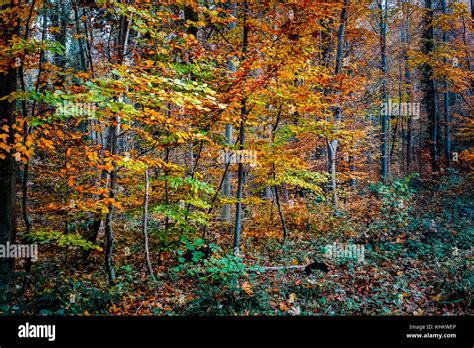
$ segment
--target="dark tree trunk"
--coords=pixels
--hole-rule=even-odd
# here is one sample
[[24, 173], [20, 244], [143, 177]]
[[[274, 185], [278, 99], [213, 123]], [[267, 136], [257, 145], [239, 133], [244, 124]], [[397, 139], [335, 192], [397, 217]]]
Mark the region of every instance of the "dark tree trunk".
[[[226, 171], [224, 179], [223, 188], [223, 194], [225, 198], [231, 198], [231, 173], [228, 171]], [[232, 124], [225, 124], [225, 134], [227, 145], [230, 146], [232, 145], [232, 138], [233, 128]], [[223, 204], [222, 209], [221, 216], [223, 221], [230, 222], [231, 218], [230, 213], [230, 204]], [[236, 67], [233, 61], [235, 57], [231, 57], [228, 61], [228, 69], [230, 74], [234, 74], [236, 71]], [[231, 4], [231, 12], [233, 16], [236, 16], [236, 8], [235, 4]], [[230, 31], [234, 30], [236, 26], [236, 22], [231, 22], [229, 25], [229, 29]], [[228, 166], [227, 160], [227, 156], [225, 156], [226, 160], [224, 167]]]
[[[8, 242], [15, 243], [17, 222], [16, 213], [16, 174], [17, 168], [14, 157], [9, 153], [0, 149], [0, 244], [4, 245]], [[14, 104], [7, 99], [2, 98], [9, 95], [17, 89], [17, 70], [14, 66], [14, 61], [6, 61], [12, 67], [6, 71], [6, 73], [0, 74], [0, 129], [6, 125], [8, 129], [7, 147], [13, 143], [14, 136], [12, 127], [15, 123], [14, 108]], [[14, 259], [10, 259], [0, 258], [0, 303], [7, 299], [9, 292], [9, 284], [15, 265]], [[1, 35], [0, 40], [4, 45], [13, 35], [18, 34], [18, 27], [13, 27], [0, 21], [0, 31]], [[0, 6], [0, 10], [7, 9], [13, 7], [13, 2]]]
[[[243, 191], [244, 177], [244, 164], [240, 162], [238, 165], [238, 180], [237, 191], [236, 214], [234, 230], [234, 239], [233, 248], [234, 254], [239, 255], [240, 237], [241, 232], [242, 206]], [[240, 143], [239, 150], [243, 150], [245, 145], [245, 125], [243, 120], [240, 126], [239, 135]], [[245, 105], [242, 108], [242, 117], [246, 117], [247, 113]]]
[[[450, 121], [449, 101], [449, 97], [448, 84], [445, 77], [444, 86], [443, 100], [444, 108], [444, 118], [445, 128], [444, 126], [445, 133], [444, 146], [444, 150], [446, 161], [446, 165], [448, 168], [451, 167], [451, 136]], [[446, 0], [441, 0], [442, 13], [447, 14], [447, 7]], [[443, 35], [442, 39], [444, 44], [448, 44], [448, 32], [443, 30]], [[444, 58], [444, 64], [447, 64], [447, 60], [448, 59]]]
[[[405, 80], [404, 82], [407, 87], [408, 101], [411, 102], [411, 83], [412, 85], [411, 77], [411, 73], [408, 60], [408, 50], [410, 46], [410, 17], [408, 13], [405, 22], [401, 29], [402, 37], [403, 51], [403, 55], [405, 74]], [[406, 171], [410, 173], [413, 159], [414, 147], [414, 122], [413, 115], [410, 115], [407, 121], [407, 129], [406, 152]], [[403, 11], [405, 14], [406, 10], [408, 1], [405, 0], [403, 4]]]
[[[233, 250], [234, 254], [238, 255], [239, 253], [241, 229], [243, 188], [244, 182], [244, 164], [240, 162], [238, 166], [238, 177], [237, 192], [236, 213], [234, 231], [234, 235]], [[242, 102], [241, 115], [241, 121], [239, 131], [239, 150], [243, 150], [245, 146], [245, 124], [248, 112], [246, 106], [246, 102], [245, 98]], [[248, 4], [246, 1], [244, 4], [244, 16], [243, 33], [242, 50], [244, 60], [247, 52], [248, 38], [248, 27], [246, 19], [247, 18]]]
[[[114, 242], [113, 223], [115, 208], [114, 203], [108, 203], [108, 212], [106, 216], [105, 223], [106, 244], [105, 255], [105, 261], [108, 278], [110, 284], [113, 284], [115, 280], [115, 271], [113, 261], [113, 246]], [[109, 174], [110, 178], [109, 191], [109, 198], [114, 200], [115, 195], [117, 172], [116, 166], [114, 162], [114, 167]], [[113, 156], [117, 155], [117, 145], [118, 129], [116, 125], [112, 125], [110, 130], [111, 134], [111, 153]], [[116, 123], [118, 124], [118, 119], [116, 119]]]

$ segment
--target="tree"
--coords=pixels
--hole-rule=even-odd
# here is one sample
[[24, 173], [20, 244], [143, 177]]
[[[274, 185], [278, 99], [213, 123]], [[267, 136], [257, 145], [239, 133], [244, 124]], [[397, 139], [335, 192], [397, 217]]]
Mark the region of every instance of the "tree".
[[[15, 65], [15, 61], [11, 55], [0, 62], [0, 127], [5, 132], [0, 140], [0, 244], [4, 246], [7, 242], [11, 243], [15, 243], [17, 224], [16, 201], [17, 194], [16, 189], [17, 165], [14, 157], [15, 139], [15, 120], [16, 120], [14, 99], [11, 98], [17, 87], [17, 69]], [[14, 1], [1, 4], [0, 8], [2, 15], [0, 18], [0, 47], [4, 49], [10, 46], [15, 37], [19, 32], [19, 28], [15, 12], [16, 7]], [[7, 295], [8, 288], [15, 265], [14, 259], [10, 259], [0, 258], [0, 294]], [[4, 296], [0, 296], [0, 301], [4, 300]]]
[[[340, 21], [337, 33], [336, 56], [335, 68], [334, 73], [336, 76], [341, 73], [342, 65], [344, 41], [344, 37], [347, 18], [349, 0], [344, 0], [340, 17]], [[328, 157], [328, 166], [330, 170], [331, 178], [331, 183], [333, 199], [333, 204], [336, 210], [337, 208], [337, 193], [336, 170], [336, 163], [338, 140], [336, 139], [327, 139]], [[335, 107], [334, 116], [334, 120], [336, 127], [336, 132], [342, 117], [342, 109], [339, 105]]]
[[[444, 89], [443, 96], [444, 125], [445, 134], [444, 145], [444, 151], [446, 163], [447, 167], [451, 167], [451, 125], [450, 127], [451, 120], [449, 106], [449, 92], [447, 78], [445, 78], [443, 88]], [[445, 15], [447, 14], [447, 7], [446, 0], [441, 0], [441, 4], [442, 14]], [[448, 43], [448, 32], [444, 29], [442, 35], [442, 40], [445, 45]], [[446, 57], [443, 60], [444, 65], [448, 63], [448, 60]]]
[[[388, 0], [378, 0], [380, 32], [381, 61], [382, 83], [382, 105], [387, 105], [389, 101], [388, 80], [387, 43]], [[383, 181], [387, 180], [389, 173], [389, 116], [386, 110], [381, 116], [381, 177]], [[388, 107], [383, 109], [388, 110]]]
[[435, 48], [434, 23], [434, 8], [432, 0], [425, 0], [425, 8], [426, 12], [424, 16], [423, 41], [422, 52], [426, 55], [427, 59], [422, 67], [423, 80], [422, 81], [425, 94], [424, 99], [429, 120], [430, 134], [430, 147], [432, 172], [439, 172], [439, 166], [438, 152], [439, 142], [439, 128], [437, 97], [437, 86], [434, 71], [432, 64], [433, 54]]
[[[236, 198], [237, 199], [236, 206], [236, 213], [234, 229], [234, 237], [233, 248], [234, 254], [239, 255], [240, 237], [242, 225], [242, 204], [244, 180], [244, 163], [239, 160], [237, 179], [238, 180]], [[241, 102], [241, 110], [239, 132], [239, 150], [244, 150], [245, 146], [245, 130], [248, 114], [248, 110], [246, 105], [247, 99], [245, 96]], [[248, 43], [249, 27], [247, 22], [248, 10], [248, 4], [245, 0], [243, 10], [242, 57], [246, 58]]]

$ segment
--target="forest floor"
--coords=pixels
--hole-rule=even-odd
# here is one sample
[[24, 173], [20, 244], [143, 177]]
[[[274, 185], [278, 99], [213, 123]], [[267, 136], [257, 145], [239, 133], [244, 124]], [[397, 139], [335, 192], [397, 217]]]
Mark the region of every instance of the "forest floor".
[[[85, 265], [78, 261], [80, 253], [45, 245], [41, 246], [41, 259], [33, 265], [30, 282], [25, 294], [0, 311], [6, 313], [52, 315], [352, 315], [455, 315], [472, 314], [473, 261], [472, 236], [472, 197], [471, 182], [467, 177], [443, 177], [425, 182], [419, 179], [397, 181], [388, 186], [377, 185], [341, 200], [341, 207], [337, 213], [324, 203], [298, 203], [294, 208], [286, 207], [290, 236], [284, 243], [278, 235], [278, 214], [269, 220], [261, 216], [269, 210], [252, 209], [262, 215], [249, 215], [242, 236], [241, 258], [229, 254], [232, 237], [231, 231], [213, 235], [213, 242], [172, 233], [151, 234], [150, 246], [156, 279], [151, 281], [144, 260], [139, 220], [125, 215], [117, 222], [114, 258], [118, 278], [113, 286], [108, 285], [103, 263], [103, 252], [93, 251]], [[364, 244], [364, 261], [324, 257], [324, 246], [336, 242]], [[329, 273], [316, 271], [308, 275], [301, 269], [268, 270], [261, 267], [276, 266], [306, 265], [313, 261], [325, 262], [329, 267]]]

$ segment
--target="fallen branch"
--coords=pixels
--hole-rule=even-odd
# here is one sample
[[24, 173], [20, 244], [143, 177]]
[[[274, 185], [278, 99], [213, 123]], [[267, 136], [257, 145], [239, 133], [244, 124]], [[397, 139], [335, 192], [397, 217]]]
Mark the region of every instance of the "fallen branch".
[[266, 271], [273, 271], [289, 269], [303, 269], [307, 266], [305, 265], [292, 265], [290, 266], [283, 266], [265, 267], [259, 267], [262, 269]]

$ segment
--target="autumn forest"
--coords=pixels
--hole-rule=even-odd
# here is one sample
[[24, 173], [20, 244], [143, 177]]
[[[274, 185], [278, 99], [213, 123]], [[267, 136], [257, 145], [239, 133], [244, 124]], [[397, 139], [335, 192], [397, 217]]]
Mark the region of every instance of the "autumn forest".
[[472, 315], [473, 295], [472, 240], [474, 141], [472, 57], [472, 0], [198, 0], [194, 1], [126, 0], [0, 0], [0, 315], [136, 315], [231, 316]]

